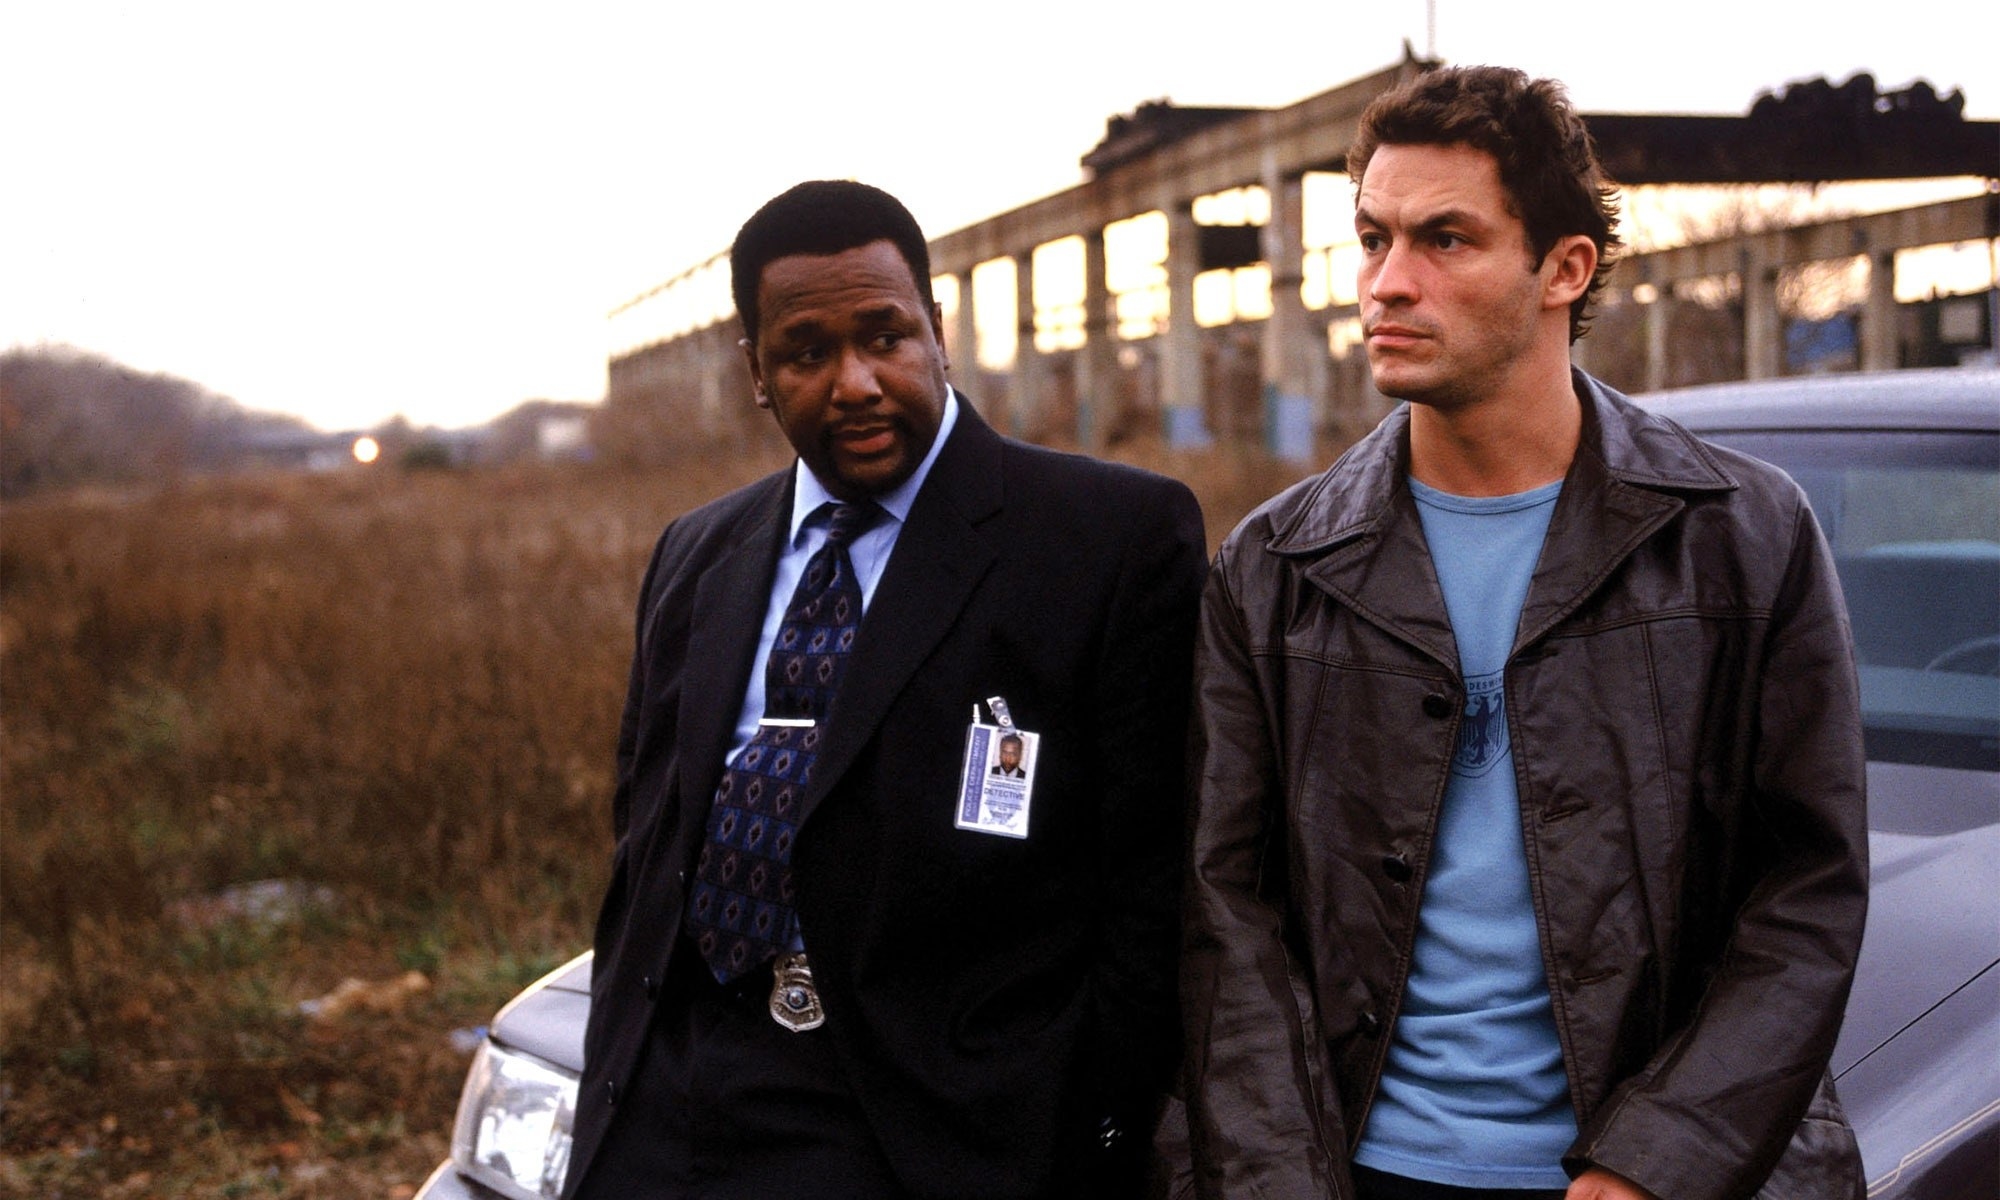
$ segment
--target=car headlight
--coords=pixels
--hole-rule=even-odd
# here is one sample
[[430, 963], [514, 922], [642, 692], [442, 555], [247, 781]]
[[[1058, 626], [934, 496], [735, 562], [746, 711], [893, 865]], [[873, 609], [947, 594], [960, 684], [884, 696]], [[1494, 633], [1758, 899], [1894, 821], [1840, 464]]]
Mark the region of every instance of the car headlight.
[[560, 1194], [568, 1164], [578, 1081], [577, 1075], [529, 1055], [505, 1049], [488, 1040], [481, 1045], [469, 1071], [459, 1105], [452, 1141], [452, 1157], [460, 1172], [513, 1200], [551, 1200]]

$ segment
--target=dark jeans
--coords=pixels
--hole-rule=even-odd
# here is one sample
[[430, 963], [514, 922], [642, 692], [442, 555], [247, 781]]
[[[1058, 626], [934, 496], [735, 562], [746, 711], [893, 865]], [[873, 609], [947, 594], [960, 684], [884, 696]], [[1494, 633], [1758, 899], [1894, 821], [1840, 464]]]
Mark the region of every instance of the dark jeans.
[[1408, 1178], [1375, 1170], [1355, 1163], [1351, 1169], [1359, 1200], [1562, 1200], [1564, 1189], [1530, 1189], [1468, 1188]]

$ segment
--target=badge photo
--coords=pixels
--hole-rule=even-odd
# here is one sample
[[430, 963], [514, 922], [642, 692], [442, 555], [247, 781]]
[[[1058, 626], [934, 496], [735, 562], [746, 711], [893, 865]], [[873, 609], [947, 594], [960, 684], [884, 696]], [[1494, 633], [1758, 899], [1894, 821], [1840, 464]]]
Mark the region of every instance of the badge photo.
[[975, 721], [969, 726], [955, 820], [958, 829], [1014, 838], [1027, 838], [1039, 736], [1011, 725], [979, 722]]

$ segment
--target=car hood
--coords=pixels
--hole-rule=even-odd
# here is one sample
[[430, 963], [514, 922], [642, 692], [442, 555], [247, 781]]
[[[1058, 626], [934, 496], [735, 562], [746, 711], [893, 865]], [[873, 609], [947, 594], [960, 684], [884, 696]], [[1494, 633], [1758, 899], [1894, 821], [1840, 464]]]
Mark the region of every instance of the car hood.
[[1843, 1073], [2000, 961], [2000, 773], [1891, 764], [1869, 764], [1871, 887], [1867, 928], [1843, 1028], [1831, 1063], [1836, 1076]]
[[589, 1008], [592, 956], [587, 952], [556, 969], [519, 994], [494, 1017], [490, 1035], [501, 1044], [580, 1074], [583, 1061], [583, 1043]]

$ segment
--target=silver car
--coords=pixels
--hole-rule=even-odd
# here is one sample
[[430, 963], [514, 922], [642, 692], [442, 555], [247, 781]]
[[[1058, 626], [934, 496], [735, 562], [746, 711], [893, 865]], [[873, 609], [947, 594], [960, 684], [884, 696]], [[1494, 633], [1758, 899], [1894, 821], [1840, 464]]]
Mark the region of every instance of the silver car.
[[[1860, 669], [1869, 775], [1872, 881], [1868, 929], [1834, 1062], [1841, 1097], [1858, 1132], [1872, 1197], [1882, 1200], [1991, 1200], [2000, 1194], [2000, 370], [1960, 369], [1819, 377], [1709, 386], [1641, 399], [1702, 435], [1786, 468], [1805, 489], [1834, 549], [1851, 614]], [[551, 973], [501, 1010], [476, 1054], [459, 1107], [450, 1160], [434, 1172], [419, 1199], [556, 1197], [564, 1175], [589, 995], [588, 954]]]

